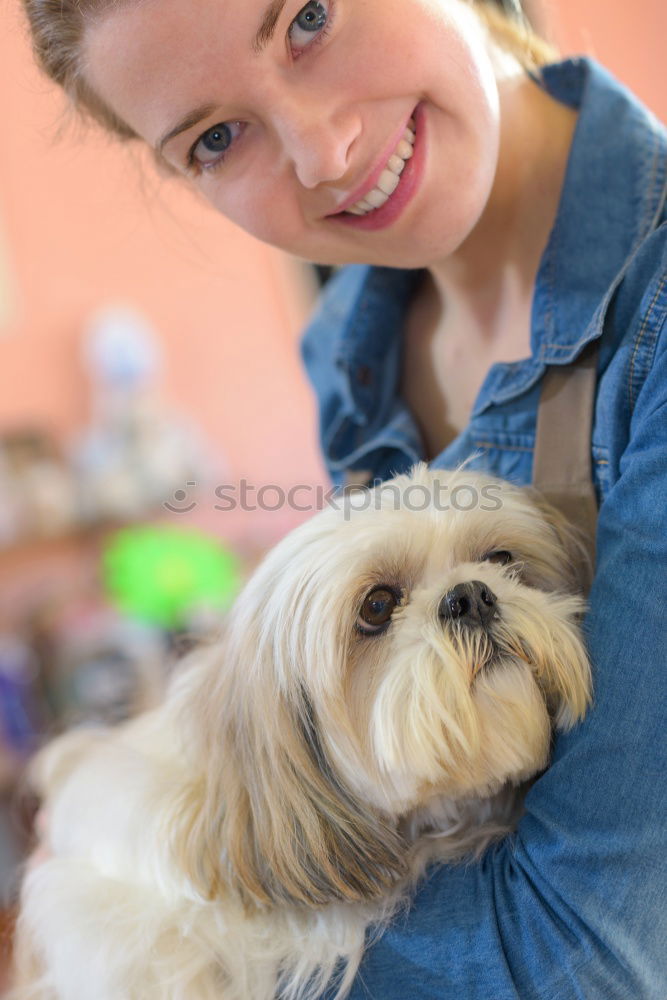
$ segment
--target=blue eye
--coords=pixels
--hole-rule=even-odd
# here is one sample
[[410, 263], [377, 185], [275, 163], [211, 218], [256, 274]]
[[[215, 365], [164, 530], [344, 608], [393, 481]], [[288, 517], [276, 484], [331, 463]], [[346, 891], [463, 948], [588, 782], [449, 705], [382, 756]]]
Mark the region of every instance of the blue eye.
[[231, 132], [229, 127], [225, 122], [214, 126], [201, 136], [195, 148], [195, 152], [201, 145], [204, 156], [199, 157], [200, 161], [206, 162], [206, 156], [210, 155], [211, 160], [215, 158], [226, 151], [231, 143]]
[[222, 162], [226, 154], [242, 130], [242, 122], [223, 122], [213, 126], [201, 135], [191, 149], [188, 158], [189, 165], [210, 169]]
[[311, 0], [299, 12], [290, 25], [289, 32], [290, 41], [296, 50], [305, 49], [315, 40], [314, 36], [324, 33], [329, 21], [329, 4]]

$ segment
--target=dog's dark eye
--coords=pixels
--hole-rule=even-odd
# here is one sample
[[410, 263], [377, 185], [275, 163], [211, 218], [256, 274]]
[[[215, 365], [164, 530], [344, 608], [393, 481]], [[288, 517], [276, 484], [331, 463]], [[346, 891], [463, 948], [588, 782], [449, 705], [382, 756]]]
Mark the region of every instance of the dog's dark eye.
[[358, 616], [356, 625], [358, 630], [366, 635], [372, 635], [384, 630], [389, 623], [393, 612], [398, 603], [398, 597], [393, 591], [386, 587], [380, 587], [371, 591], [365, 598]]
[[484, 561], [490, 561], [490, 562], [502, 565], [507, 565], [513, 561], [512, 553], [506, 550], [494, 550], [484, 555]]

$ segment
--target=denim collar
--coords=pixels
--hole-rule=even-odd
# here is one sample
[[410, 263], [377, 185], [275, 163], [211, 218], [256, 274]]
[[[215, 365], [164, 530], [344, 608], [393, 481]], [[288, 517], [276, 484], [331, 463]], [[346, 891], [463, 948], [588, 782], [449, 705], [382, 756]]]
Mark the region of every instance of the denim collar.
[[[555, 99], [580, 110], [556, 221], [538, 271], [533, 309], [532, 354], [550, 364], [570, 363], [590, 340], [600, 336], [608, 303], [640, 244], [658, 223], [667, 192], [667, 150], [662, 126], [600, 66], [589, 59], [575, 59], [543, 68], [541, 76], [542, 87]], [[619, 136], [617, 154], [613, 163], [609, 163], [615, 136]]]
[[[588, 343], [601, 335], [605, 314], [615, 290], [641, 242], [657, 225], [667, 192], [667, 147], [659, 122], [601, 66], [587, 58], [574, 58], [542, 68], [535, 81], [557, 100], [579, 111], [557, 217], [538, 270], [532, 310], [531, 357], [519, 362], [493, 365], [473, 410], [473, 417], [492, 404], [499, 404], [530, 388], [542, 375], [546, 364], [567, 364], [574, 360]], [[367, 427], [394, 408], [400, 376], [403, 325], [406, 311], [422, 272], [387, 268], [358, 267], [352, 306], [338, 328], [338, 340], [334, 350], [342, 394], [349, 402], [348, 416], [358, 425]], [[610, 165], [616, 137], [618, 154]]]

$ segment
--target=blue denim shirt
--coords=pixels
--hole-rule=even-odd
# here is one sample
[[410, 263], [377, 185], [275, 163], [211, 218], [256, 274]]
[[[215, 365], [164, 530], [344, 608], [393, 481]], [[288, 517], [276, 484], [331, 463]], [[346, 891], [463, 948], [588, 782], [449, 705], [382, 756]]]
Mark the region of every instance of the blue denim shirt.
[[[592, 434], [592, 458], [599, 510], [596, 573], [585, 625], [594, 668], [595, 704], [584, 723], [556, 740], [551, 768], [532, 787], [519, 829], [474, 865], [441, 867], [428, 874], [408, 915], [400, 918], [368, 949], [351, 994], [352, 1000], [664, 1000], [667, 996], [667, 242], [666, 192], [667, 136], [663, 127], [617, 82], [590, 59], [573, 59], [542, 69], [541, 84], [554, 98], [578, 110], [578, 120], [557, 217], [538, 272], [532, 308], [531, 356], [520, 362], [493, 364], [482, 385], [467, 428], [431, 463], [449, 468], [472, 456], [471, 464], [521, 484], [531, 481], [537, 405], [545, 366], [570, 363], [594, 338], [599, 341], [597, 389]], [[416, 272], [354, 266], [340, 271], [327, 288], [303, 342], [303, 357], [319, 401], [323, 452], [333, 481], [340, 484], [347, 469], [364, 469], [381, 479], [405, 470], [424, 456], [419, 431], [399, 392], [404, 316], [420, 275]]]

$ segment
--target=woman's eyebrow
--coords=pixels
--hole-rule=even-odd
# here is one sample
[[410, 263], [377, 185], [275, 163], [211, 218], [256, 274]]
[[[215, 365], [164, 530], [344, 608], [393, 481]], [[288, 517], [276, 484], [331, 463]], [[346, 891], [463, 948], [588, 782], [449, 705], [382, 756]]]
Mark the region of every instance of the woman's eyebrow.
[[[263, 15], [261, 23], [253, 41], [252, 49], [258, 55], [272, 39], [278, 22], [287, 0], [272, 0]], [[213, 113], [215, 105], [207, 104], [192, 110], [172, 128], [167, 131], [158, 141], [155, 146], [156, 151], [160, 156], [166, 144], [178, 135], [188, 130]]]
[[287, 0], [273, 0], [266, 9], [259, 29], [256, 35], [252, 46], [255, 53], [259, 54], [272, 38], [275, 31], [276, 26]]
[[213, 104], [206, 104], [192, 110], [186, 115], [172, 128], [161, 137], [156, 144], [155, 149], [160, 156], [165, 145], [179, 134], [193, 127], [213, 113], [217, 106]]

